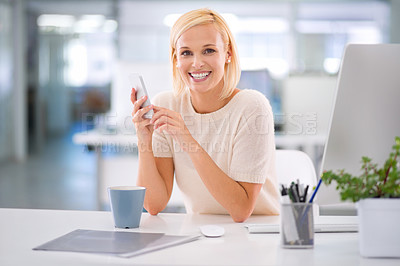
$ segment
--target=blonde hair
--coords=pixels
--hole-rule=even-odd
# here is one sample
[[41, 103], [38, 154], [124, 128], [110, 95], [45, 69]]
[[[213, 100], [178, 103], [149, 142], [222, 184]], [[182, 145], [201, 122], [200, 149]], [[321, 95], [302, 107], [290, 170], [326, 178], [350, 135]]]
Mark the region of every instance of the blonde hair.
[[231, 63], [225, 64], [224, 71], [224, 83], [220, 98], [221, 99], [228, 98], [233, 92], [239, 81], [241, 72], [239, 62], [237, 47], [233, 36], [226, 22], [221, 15], [214, 11], [206, 8], [191, 11], [184, 14], [176, 21], [171, 30], [170, 39], [170, 61], [172, 65], [173, 87], [176, 95], [180, 95], [186, 90], [186, 86], [176, 66], [177, 62], [176, 45], [177, 41], [186, 30], [198, 25], [213, 24], [221, 35], [224, 42], [226, 51], [230, 48], [231, 52]]

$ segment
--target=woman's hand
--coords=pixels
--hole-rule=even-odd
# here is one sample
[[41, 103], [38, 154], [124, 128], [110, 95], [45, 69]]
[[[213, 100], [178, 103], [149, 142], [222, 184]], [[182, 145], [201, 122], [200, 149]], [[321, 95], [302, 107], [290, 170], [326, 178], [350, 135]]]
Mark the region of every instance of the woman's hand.
[[180, 113], [164, 108], [156, 106], [153, 107], [155, 113], [150, 121], [154, 126], [154, 130], [164, 131], [171, 135], [184, 151], [188, 152], [191, 147], [195, 148], [195, 145], [191, 145], [196, 143], [190, 132], [186, 126], [182, 117]]
[[131, 95], [131, 102], [133, 103], [132, 120], [135, 126], [136, 132], [138, 139], [139, 142], [151, 145], [153, 129], [153, 125], [150, 123], [150, 119], [146, 119], [142, 116], [154, 107], [155, 106], [151, 105], [143, 108], [140, 108], [142, 104], [146, 101], [147, 97], [148, 96], [143, 96], [142, 98], [138, 99], [136, 99], [136, 92], [134, 88], [132, 88]]

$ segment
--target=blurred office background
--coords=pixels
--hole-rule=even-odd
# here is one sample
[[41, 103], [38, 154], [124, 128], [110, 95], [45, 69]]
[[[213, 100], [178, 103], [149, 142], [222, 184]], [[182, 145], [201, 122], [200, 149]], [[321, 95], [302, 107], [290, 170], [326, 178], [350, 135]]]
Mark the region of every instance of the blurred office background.
[[[195, 8], [209, 7], [221, 13], [229, 23], [237, 41], [243, 72], [239, 87], [256, 89], [265, 94], [273, 107], [278, 147], [305, 150], [314, 161], [318, 172], [328, 127], [340, 63], [344, 47], [349, 43], [400, 43], [400, 1], [391, 0], [329, 0], [313, 1], [299, 0], [201, 1], [141, 0], [0, 0], [0, 207], [95, 210], [99, 208], [98, 198], [106, 205], [105, 186], [120, 184], [134, 184], [137, 170], [137, 152], [134, 145], [110, 145], [94, 152], [94, 146], [72, 140], [76, 134], [88, 134], [94, 130], [106, 136], [133, 136], [134, 131], [130, 119], [129, 82], [125, 79], [129, 72], [139, 72], [143, 74], [151, 97], [163, 90], [171, 90], [168, 56], [170, 26], [180, 14]], [[183, 211], [178, 193], [166, 211]], [[99, 196], [97, 189], [99, 175], [104, 176], [103, 189]]]

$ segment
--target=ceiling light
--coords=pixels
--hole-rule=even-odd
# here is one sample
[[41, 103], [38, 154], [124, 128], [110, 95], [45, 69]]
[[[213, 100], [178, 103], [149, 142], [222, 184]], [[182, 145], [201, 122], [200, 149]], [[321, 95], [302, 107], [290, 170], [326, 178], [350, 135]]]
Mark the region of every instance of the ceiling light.
[[72, 27], [75, 21], [75, 20], [74, 16], [69, 15], [49, 14], [43, 14], [38, 17], [37, 21], [37, 25], [40, 27], [59, 27], [61, 28]]

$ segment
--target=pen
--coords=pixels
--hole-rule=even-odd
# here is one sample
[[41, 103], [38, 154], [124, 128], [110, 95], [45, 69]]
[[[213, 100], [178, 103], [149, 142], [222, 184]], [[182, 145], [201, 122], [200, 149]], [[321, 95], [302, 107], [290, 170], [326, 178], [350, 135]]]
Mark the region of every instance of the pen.
[[304, 191], [303, 198], [303, 202], [306, 202], [307, 200], [307, 194], [309, 186], [310, 185], [307, 185]]
[[294, 199], [293, 202], [300, 202], [299, 193], [298, 195], [297, 183], [296, 185], [293, 181], [289, 189], [289, 193], [290, 191]]
[[321, 184], [322, 180], [323, 179], [320, 179], [311, 197], [309, 201], [309, 203], [312, 203], [314, 198], [315, 197], [318, 190]]
[[297, 195], [299, 198], [299, 203], [301, 201], [300, 198], [301, 200], [300, 187], [300, 181], [297, 177], [297, 182], [295, 186], [296, 186], [296, 189]]
[[295, 184], [296, 193], [298, 197], [300, 203], [301, 201], [301, 196], [299, 188], [299, 182], [296, 183], [298, 184]]
[[[309, 201], [309, 203], [312, 203], [321, 184], [322, 180], [323, 179], [320, 179], [311, 197]], [[300, 225], [302, 225], [306, 217], [310, 207], [310, 205], [306, 207], [305, 211], [304, 211], [300, 221]]]
[[293, 190], [290, 188], [288, 190], [288, 195], [292, 203], [293, 203], [297, 202], [295, 197], [294, 194]]
[[287, 192], [287, 188], [282, 184], [281, 185], [282, 187], [281, 192], [281, 196], [284, 196], [288, 194]]

